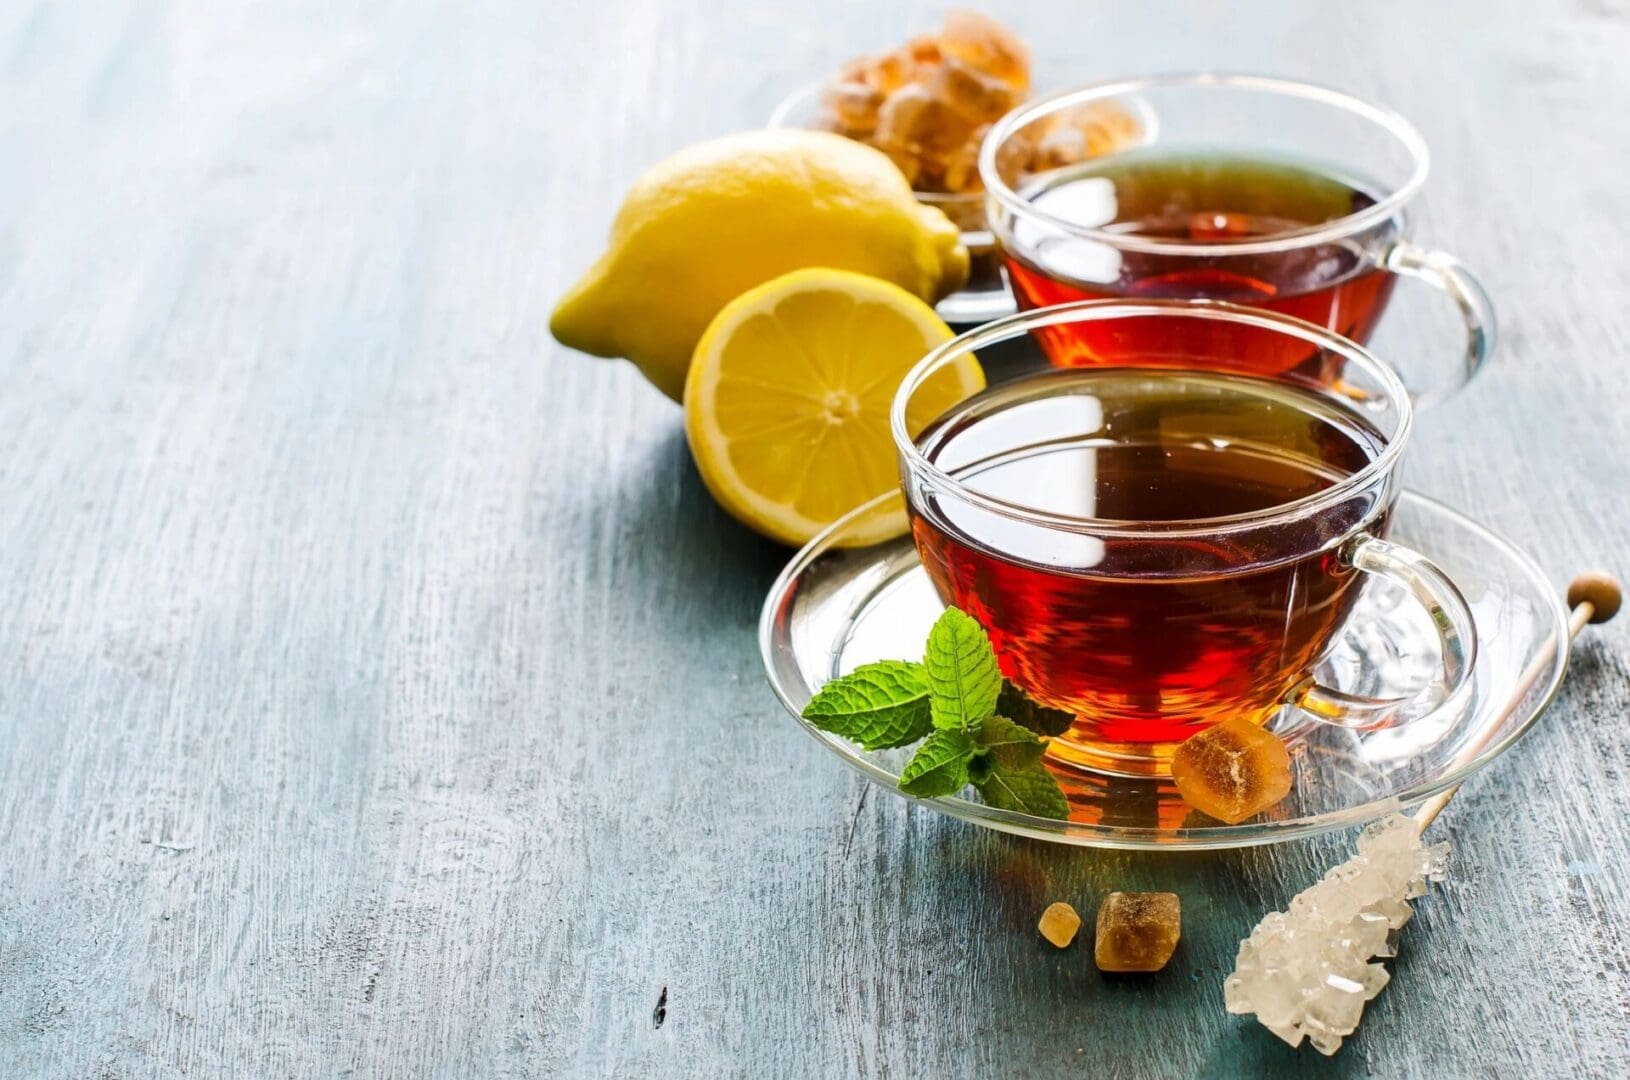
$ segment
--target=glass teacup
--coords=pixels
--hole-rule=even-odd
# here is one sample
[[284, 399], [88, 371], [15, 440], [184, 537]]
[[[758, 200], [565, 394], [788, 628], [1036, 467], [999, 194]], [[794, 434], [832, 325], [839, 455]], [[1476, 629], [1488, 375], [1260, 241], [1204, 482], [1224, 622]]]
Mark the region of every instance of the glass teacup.
[[[1494, 347], [1495, 320], [1487, 295], [1473, 276], [1451, 256], [1412, 244], [1406, 208], [1424, 184], [1429, 159], [1425, 140], [1407, 120], [1387, 109], [1324, 87], [1264, 77], [1199, 73], [1122, 80], [1066, 91], [1021, 106], [996, 123], [983, 144], [979, 170], [989, 198], [988, 219], [1021, 310], [1090, 298], [1209, 299], [1248, 304], [1304, 319], [1364, 344], [1374, 331], [1401, 275], [1422, 280], [1449, 294], [1465, 319], [1467, 338], [1464, 358], [1446, 378], [1438, 371], [1413, 379], [1420, 399], [1438, 398], [1456, 392], [1486, 362]], [[1145, 139], [1134, 147], [1056, 169], [1037, 168], [1033, 148], [1053, 125], [1076, 109], [1134, 100], [1152, 117]], [[1046, 329], [1042, 340], [1058, 365], [1122, 364], [1129, 353], [1156, 353], [1160, 344], [1104, 335], [1095, 327]], [[1299, 343], [1288, 342], [1258, 358], [1259, 368], [1269, 373], [1303, 363], [1311, 353]]]
[[[1287, 705], [1328, 723], [1371, 729], [1411, 720], [1461, 690], [1475, 661], [1474, 622], [1455, 585], [1424, 557], [1385, 540], [1413, 415], [1410, 397], [1392, 369], [1343, 336], [1299, 320], [1235, 305], [1181, 301], [1092, 301], [1023, 312], [947, 342], [914, 367], [895, 396], [891, 419], [914, 541], [940, 597], [977, 618], [989, 632], [1005, 674], [1039, 701], [1077, 714], [1073, 728], [1051, 745], [1054, 758], [1108, 772], [1157, 773], [1180, 741], [1229, 716], [1267, 723]], [[1440, 640], [1436, 677], [1416, 695], [1370, 699], [1320, 686], [1312, 672], [1347, 621], [1366, 573], [1398, 582], [1426, 609]], [[1160, 344], [1159, 367], [1129, 365], [1058, 368], [1035, 345], [1048, 331]], [[914, 397], [935, 373], [977, 351], [989, 385], [911, 438], [906, 419]], [[1295, 346], [1314, 361], [1264, 374], [1259, 356]]]

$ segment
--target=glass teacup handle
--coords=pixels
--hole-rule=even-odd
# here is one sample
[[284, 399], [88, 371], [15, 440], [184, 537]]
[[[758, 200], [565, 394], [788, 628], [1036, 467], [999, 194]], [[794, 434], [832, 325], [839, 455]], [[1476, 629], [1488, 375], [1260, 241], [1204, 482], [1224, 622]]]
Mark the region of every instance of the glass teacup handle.
[[1439, 675], [1418, 692], [1394, 697], [1374, 697], [1352, 694], [1316, 683], [1311, 676], [1291, 691], [1290, 702], [1329, 724], [1366, 730], [1381, 728], [1412, 719], [1426, 706], [1453, 699], [1471, 679], [1477, 652], [1476, 630], [1471, 610], [1458, 588], [1439, 567], [1415, 551], [1366, 534], [1349, 543], [1342, 553], [1343, 560], [1358, 571], [1386, 578], [1404, 587], [1426, 612], [1438, 636], [1440, 651]]
[[1387, 269], [1400, 276], [1418, 279], [1445, 293], [1457, 304], [1466, 326], [1467, 343], [1463, 366], [1455, 379], [1441, 386], [1433, 387], [1416, 395], [1416, 405], [1429, 405], [1451, 396], [1469, 382], [1487, 362], [1494, 352], [1497, 335], [1497, 324], [1491, 299], [1479, 281], [1459, 260], [1445, 252], [1423, 248], [1400, 239], [1387, 250], [1382, 262]]

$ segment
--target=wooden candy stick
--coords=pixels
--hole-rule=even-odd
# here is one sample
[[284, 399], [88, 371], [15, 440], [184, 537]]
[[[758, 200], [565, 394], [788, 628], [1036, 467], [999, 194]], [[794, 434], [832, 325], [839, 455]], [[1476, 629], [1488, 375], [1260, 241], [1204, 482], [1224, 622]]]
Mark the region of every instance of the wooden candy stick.
[[[1223, 984], [1225, 1006], [1231, 1014], [1252, 1015], [1292, 1047], [1308, 1040], [1321, 1054], [1334, 1055], [1359, 1025], [1366, 1006], [1392, 979], [1378, 959], [1396, 954], [1392, 936], [1411, 919], [1410, 901], [1426, 893], [1428, 880], [1441, 880], [1448, 844], [1425, 845], [1420, 836], [1453, 797], [1459, 784], [1425, 802], [1412, 817], [1388, 815], [1367, 828], [1355, 855], [1296, 896], [1284, 911], [1268, 914], [1241, 943], [1234, 968]], [[1567, 593], [1571, 610], [1566, 647], [1585, 624], [1606, 621], [1619, 610], [1623, 589], [1612, 576], [1593, 572], [1575, 580]], [[1504, 708], [1508, 716], [1556, 661], [1554, 654], [1535, 661], [1519, 677], [1517, 689]], [[1492, 738], [1492, 729], [1463, 751], [1457, 764], [1469, 762]]]
[[[1571, 610], [1568, 626], [1569, 644], [1585, 625], [1605, 623], [1616, 615], [1622, 604], [1622, 586], [1618, 579], [1606, 571], [1591, 571], [1574, 578], [1567, 591], [1567, 602]], [[1413, 816], [1423, 832], [1439, 815], [1461, 786], [1457, 784], [1422, 803]], [[1548, 660], [1542, 657], [1535, 660], [1523, 673], [1506, 709], [1514, 708], [1531, 689], [1548, 665]], [[1482, 750], [1497, 727], [1491, 724], [1482, 738], [1466, 748], [1462, 756], [1469, 758]]]

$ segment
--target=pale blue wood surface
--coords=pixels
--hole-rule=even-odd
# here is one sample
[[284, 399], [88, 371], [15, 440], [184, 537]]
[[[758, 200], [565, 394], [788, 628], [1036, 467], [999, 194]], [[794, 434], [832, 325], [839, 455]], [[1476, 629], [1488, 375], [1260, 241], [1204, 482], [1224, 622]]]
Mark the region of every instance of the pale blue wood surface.
[[[928, 23], [929, 8], [842, 1], [788, 8], [745, 0], [526, 4], [77, 2], [0, 5], [0, 656], [0, 1072], [7, 1076], [842, 1076], [1625, 1075], [1630, 1069], [1627, 841], [1630, 676], [1623, 623], [1592, 637], [1540, 731], [1468, 788], [1440, 825], [1460, 853], [1452, 883], [1422, 906], [1389, 989], [1333, 1063], [1223, 1013], [1220, 986], [1240, 935], [1345, 852], [1345, 839], [1215, 857], [1090, 855], [987, 834], [867, 792], [781, 717], [757, 667], [752, 628], [762, 592], [785, 555], [712, 507], [685, 455], [677, 410], [625, 366], [565, 353], [545, 333], [550, 302], [596, 250], [625, 184], [667, 150], [761, 121], [778, 95], [848, 56]], [[1481, 270], [1502, 305], [1506, 351], [1478, 385], [1422, 423], [1413, 481], [1531, 547], [1557, 580], [1630, 552], [1627, 217], [1630, 12], [1620, 1], [1302, 5], [1183, 3], [1002, 5], [1060, 79], [1209, 64], [1311, 77], [1387, 101], [1418, 120], [1437, 152], [1423, 230]], [[1141, 885], [1182, 892], [1188, 938], [1171, 970], [1148, 980], [1103, 980], [1081, 950], [1054, 954], [1032, 931], [1045, 901]], [[1398, 356], [1449, 345], [1447, 317], [1427, 298], [1405, 298], [1381, 341]]]

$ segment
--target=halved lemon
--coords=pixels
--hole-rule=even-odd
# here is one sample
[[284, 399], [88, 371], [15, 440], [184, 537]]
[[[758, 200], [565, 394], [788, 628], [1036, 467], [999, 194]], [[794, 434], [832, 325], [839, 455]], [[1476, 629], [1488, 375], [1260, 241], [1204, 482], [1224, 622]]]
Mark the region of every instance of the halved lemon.
[[[700, 338], [685, 382], [684, 401], [687, 438], [704, 482], [717, 501], [736, 518], [763, 535], [799, 546], [854, 507], [899, 485], [896, 457], [889, 430], [889, 411], [894, 392], [914, 363], [953, 333], [925, 302], [896, 285], [858, 273], [820, 268], [792, 272], [744, 292], [720, 311]], [[913, 397], [907, 425], [913, 436], [944, 411], [984, 387], [983, 373], [972, 354], [936, 373]], [[850, 544], [876, 542], [899, 529], [898, 513], [852, 534]]]

